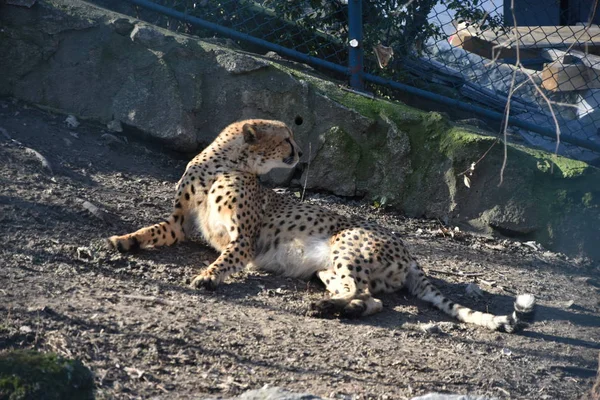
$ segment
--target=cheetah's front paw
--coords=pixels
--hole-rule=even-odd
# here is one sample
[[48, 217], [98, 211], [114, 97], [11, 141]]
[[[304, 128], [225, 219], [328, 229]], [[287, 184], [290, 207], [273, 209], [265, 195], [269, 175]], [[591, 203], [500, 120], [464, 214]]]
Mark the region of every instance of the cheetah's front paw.
[[201, 273], [192, 279], [191, 284], [190, 282], [190, 287], [197, 289], [202, 288], [209, 290], [214, 291], [220, 283], [217, 277], [213, 275]]

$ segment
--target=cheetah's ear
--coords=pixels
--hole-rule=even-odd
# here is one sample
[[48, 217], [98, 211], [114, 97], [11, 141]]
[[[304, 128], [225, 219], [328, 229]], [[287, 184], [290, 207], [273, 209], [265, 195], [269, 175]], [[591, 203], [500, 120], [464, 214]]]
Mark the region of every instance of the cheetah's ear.
[[249, 144], [255, 144], [258, 140], [258, 134], [256, 128], [256, 127], [251, 124], [244, 124], [243, 129], [244, 141]]

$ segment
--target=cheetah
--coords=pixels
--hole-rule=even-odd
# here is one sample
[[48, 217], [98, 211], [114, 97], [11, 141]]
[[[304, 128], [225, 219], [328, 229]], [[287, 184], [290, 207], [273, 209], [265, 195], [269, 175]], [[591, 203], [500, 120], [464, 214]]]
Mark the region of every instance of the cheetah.
[[526, 326], [534, 310], [535, 298], [528, 294], [517, 296], [512, 314], [500, 316], [473, 310], [449, 300], [432, 284], [397, 234], [370, 221], [342, 216], [312, 204], [302, 203], [262, 186], [257, 177], [275, 168], [294, 168], [302, 155], [289, 126], [279, 121], [254, 119], [237, 122], [226, 127], [210, 145], [189, 162], [177, 186], [173, 212], [166, 220], [123, 236], [113, 236], [107, 239], [109, 246], [123, 252], [142, 248], [173, 245], [184, 240], [192, 228], [198, 228], [208, 243], [220, 253], [216, 260], [191, 280], [191, 287], [214, 289], [230, 275], [247, 268], [258, 268], [291, 277], [307, 279], [315, 275], [324, 283], [329, 294], [327, 298], [311, 304], [308, 314], [319, 317], [359, 317], [373, 314], [382, 310], [382, 301], [372, 295], [406, 289], [412, 294], [460, 321], [504, 332], [515, 332]]

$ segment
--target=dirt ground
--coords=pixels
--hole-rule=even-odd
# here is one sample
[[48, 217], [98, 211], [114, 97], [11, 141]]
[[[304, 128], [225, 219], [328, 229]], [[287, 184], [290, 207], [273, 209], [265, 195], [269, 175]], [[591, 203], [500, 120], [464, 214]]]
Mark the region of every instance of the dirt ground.
[[[173, 247], [124, 255], [105, 250], [102, 238], [153, 223], [169, 215], [174, 187], [188, 160], [144, 142], [104, 135], [101, 127], [87, 123], [68, 129], [62, 116], [31, 108], [7, 99], [0, 99], [0, 126], [13, 140], [0, 133], [0, 349], [35, 348], [81, 359], [95, 374], [98, 398], [183, 398], [228, 397], [268, 384], [327, 397], [347, 399], [403, 399], [433, 391], [476, 394], [515, 399], [577, 399], [592, 386], [600, 344], [599, 262], [572, 259], [527, 244], [460, 233], [441, 235], [438, 221], [416, 220], [374, 209], [364, 202], [311, 193], [306, 200], [343, 213], [364, 215], [404, 234], [409, 245], [439, 287], [454, 300], [478, 309], [499, 313], [510, 311], [515, 293], [532, 292], [539, 301], [537, 321], [520, 335], [499, 334], [455, 323], [436, 310], [404, 293], [382, 296], [385, 306], [381, 314], [360, 320], [321, 320], [303, 316], [309, 303], [325, 295], [320, 284], [257, 273], [243, 273], [212, 293], [190, 289], [185, 282], [217, 255], [198, 240]], [[480, 298], [470, 297], [464, 289], [473, 281], [484, 291]], [[426, 332], [423, 327], [433, 321], [440, 332]], [[45, 157], [52, 171], [45, 167], [30, 148]]]

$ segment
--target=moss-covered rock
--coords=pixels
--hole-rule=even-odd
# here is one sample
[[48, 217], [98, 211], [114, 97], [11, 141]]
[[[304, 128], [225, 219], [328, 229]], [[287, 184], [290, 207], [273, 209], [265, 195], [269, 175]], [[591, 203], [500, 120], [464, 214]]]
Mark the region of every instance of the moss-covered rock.
[[[317, 152], [313, 160], [312, 169], [312, 174], [320, 177], [317, 183], [310, 185], [314, 188], [327, 190], [330, 187], [335, 186], [340, 195], [352, 196], [356, 194], [356, 183], [357, 165], [361, 157], [361, 148], [354, 138], [341, 128], [336, 126], [325, 132], [320, 137], [320, 144]], [[311, 173], [309, 168], [306, 173]]]
[[[356, 140], [360, 147], [351, 151], [361, 153], [355, 176], [357, 182], [356, 187], [374, 199], [386, 199], [388, 205], [401, 209], [409, 215], [443, 218], [486, 232], [495, 230], [505, 234], [538, 241], [548, 248], [572, 254], [600, 257], [600, 250], [595, 243], [600, 242], [600, 175], [600, 170], [585, 163], [514, 144], [507, 145], [507, 163], [501, 183], [501, 170], [504, 159], [504, 148], [497, 138], [475, 129], [454, 126], [437, 113], [426, 113], [397, 103], [373, 99], [345, 91], [336, 86], [314, 78], [308, 78], [318, 90], [346, 107], [382, 124], [396, 127], [395, 132], [405, 138], [398, 140], [404, 150], [399, 152], [396, 147], [382, 139], [382, 130], [373, 129], [368, 140]], [[463, 184], [463, 172], [491, 148], [470, 178], [470, 188]], [[296, 76], [303, 77], [303, 73], [295, 72]]]
[[0, 354], [0, 400], [33, 400], [94, 399], [93, 393], [94, 383], [92, 373], [80, 361], [66, 359], [51, 353], [46, 354], [31, 350], [15, 350]]

